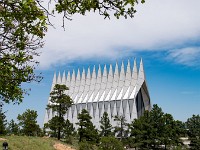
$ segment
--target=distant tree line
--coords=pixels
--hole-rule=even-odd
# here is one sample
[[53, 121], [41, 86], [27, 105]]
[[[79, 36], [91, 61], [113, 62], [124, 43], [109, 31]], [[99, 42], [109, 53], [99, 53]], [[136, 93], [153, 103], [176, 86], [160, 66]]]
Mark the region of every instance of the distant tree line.
[[6, 113], [2, 111], [2, 107], [0, 110], [0, 135], [18, 135], [35, 136], [42, 136], [44, 135], [42, 130], [39, 125], [38, 125], [36, 120], [38, 115], [37, 116], [37, 112], [33, 110], [27, 109], [23, 114], [19, 114], [17, 118], [17, 122], [16, 122], [12, 119], [11, 118], [10, 122], [7, 122], [5, 114]]
[[[43, 129], [40, 128], [36, 121], [37, 117], [37, 112], [33, 110], [27, 110], [21, 115], [19, 114], [17, 118], [18, 122], [19, 123], [15, 123], [13, 119], [9, 122], [6, 121], [5, 111], [4, 113], [0, 108], [0, 134], [13, 134], [17, 135], [40, 136], [48, 135], [59, 139], [68, 143], [73, 144], [73, 140], [78, 140], [79, 144], [80, 150], [96, 150], [94, 149], [103, 150], [122, 150], [126, 148], [153, 150], [160, 149], [190, 149], [195, 150], [200, 149], [200, 115], [194, 115], [190, 118], [188, 118], [186, 122], [182, 122], [178, 120], [174, 120], [173, 116], [171, 114], [165, 113], [162, 110], [158, 105], [153, 105], [152, 110], [150, 111], [145, 111], [143, 115], [139, 118], [133, 120], [129, 125], [126, 121], [125, 116], [114, 116], [114, 121], [116, 121], [116, 126], [112, 126], [107, 112], [105, 112], [101, 118], [100, 123], [100, 130], [98, 131], [93, 124], [91, 120], [92, 118], [87, 110], [83, 109], [78, 115], [78, 122], [75, 124], [79, 127], [76, 131], [73, 125], [68, 119], [64, 119], [64, 115], [65, 115], [69, 107], [71, 107], [73, 100], [64, 92], [69, 89], [64, 85], [60, 85], [56, 84], [53, 90], [50, 94], [51, 99], [49, 105], [47, 105], [47, 109], [52, 109], [56, 114], [49, 122], [45, 124]], [[188, 147], [183, 144], [183, 137], [187, 138], [190, 142]]]

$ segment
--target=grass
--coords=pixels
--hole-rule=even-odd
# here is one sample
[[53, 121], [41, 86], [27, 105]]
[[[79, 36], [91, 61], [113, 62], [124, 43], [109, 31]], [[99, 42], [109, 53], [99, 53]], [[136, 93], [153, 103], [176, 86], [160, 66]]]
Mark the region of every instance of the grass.
[[[9, 150], [55, 150], [53, 146], [55, 142], [60, 142], [55, 139], [51, 138], [34, 137], [22, 136], [16, 136], [12, 135], [10, 136], [4, 136], [0, 137], [1, 138], [6, 139], [6, 140], [8, 143]], [[0, 143], [0, 149], [2, 145], [2, 143], [5, 142], [1, 140]]]

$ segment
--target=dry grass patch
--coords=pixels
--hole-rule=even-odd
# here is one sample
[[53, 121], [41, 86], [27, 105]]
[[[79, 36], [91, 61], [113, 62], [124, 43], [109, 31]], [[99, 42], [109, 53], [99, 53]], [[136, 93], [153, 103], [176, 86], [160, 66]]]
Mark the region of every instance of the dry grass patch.
[[58, 150], [76, 150], [71, 147], [70, 146], [59, 143], [55, 143], [54, 146], [55, 149]]

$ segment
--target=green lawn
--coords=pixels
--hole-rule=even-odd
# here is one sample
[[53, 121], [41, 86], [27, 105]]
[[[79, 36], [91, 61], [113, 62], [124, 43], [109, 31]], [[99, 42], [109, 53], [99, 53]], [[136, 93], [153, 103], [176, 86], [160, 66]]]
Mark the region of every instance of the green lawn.
[[[6, 139], [6, 142], [7, 140], [9, 146], [9, 150], [56, 150], [53, 147], [54, 143], [58, 141], [57, 140], [50, 138], [35, 137], [21, 136], [16, 136], [10, 135], [12, 136], [0, 136], [0, 138]], [[5, 141], [1, 140], [0, 141], [0, 150], [2, 147], [2, 143]]]

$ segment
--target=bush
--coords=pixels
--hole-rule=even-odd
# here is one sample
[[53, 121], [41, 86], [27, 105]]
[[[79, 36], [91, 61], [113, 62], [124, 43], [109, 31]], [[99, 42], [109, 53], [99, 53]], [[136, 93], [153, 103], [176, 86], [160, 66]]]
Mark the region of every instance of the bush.
[[73, 136], [69, 135], [71, 136], [65, 137], [65, 142], [72, 145], [73, 143]]
[[80, 142], [79, 145], [79, 150], [95, 150], [95, 146], [85, 141], [84, 142]]
[[98, 150], [124, 150], [122, 143], [117, 139], [114, 137], [102, 137], [100, 141], [100, 144]]

